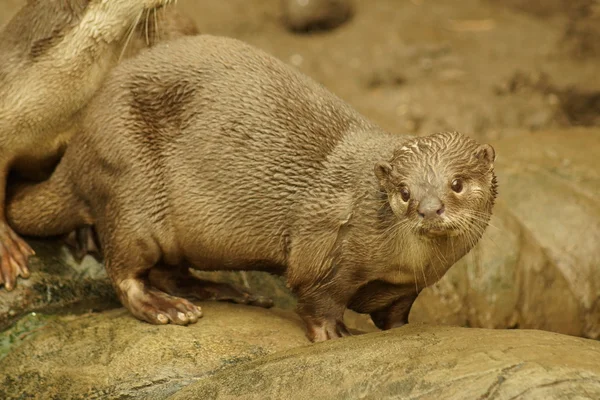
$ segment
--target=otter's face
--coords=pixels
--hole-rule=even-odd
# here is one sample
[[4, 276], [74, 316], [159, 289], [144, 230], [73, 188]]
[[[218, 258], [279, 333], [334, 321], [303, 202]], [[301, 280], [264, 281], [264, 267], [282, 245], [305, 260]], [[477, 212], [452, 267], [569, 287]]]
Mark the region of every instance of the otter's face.
[[393, 159], [389, 162], [379, 162], [375, 167], [375, 173], [381, 186], [387, 193], [390, 206], [396, 216], [405, 222], [414, 235], [423, 238], [451, 237], [464, 235], [471, 241], [478, 239], [485, 229], [489, 220], [496, 195], [496, 179], [493, 168], [495, 153], [490, 144], [478, 145], [474, 140], [455, 132], [445, 132], [410, 140], [395, 150]]

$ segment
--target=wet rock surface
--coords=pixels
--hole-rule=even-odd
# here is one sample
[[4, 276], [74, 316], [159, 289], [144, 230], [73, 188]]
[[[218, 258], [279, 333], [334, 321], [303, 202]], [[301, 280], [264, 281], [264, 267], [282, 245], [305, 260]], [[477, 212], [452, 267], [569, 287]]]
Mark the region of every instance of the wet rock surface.
[[[594, 398], [600, 395], [600, 342], [547, 332], [523, 330], [493, 330], [413, 324], [389, 331], [363, 334], [318, 344], [308, 344], [300, 319], [289, 311], [216, 303], [202, 303], [206, 316], [196, 324], [189, 326], [155, 326], [137, 321], [123, 310], [70, 317], [29, 316], [13, 328], [11, 351], [0, 355], [0, 398], [81, 399], [97, 398], [250, 399], [300, 398], [332, 399], [353, 398], [484, 398], [505, 399], [522, 397], [535, 399]], [[25, 322], [30, 325], [27, 333], [19, 332]]]
[[573, 398], [591, 399], [600, 396], [600, 343], [546, 332], [518, 330], [505, 331], [458, 328], [446, 328], [410, 324], [404, 327], [381, 333], [370, 334], [283, 351], [203, 378], [176, 393], [169, 399], [271, 399], [282, 398], [337, 399], [361, 398], [374, 399], [550, 399]]
[[31, 278], [27, 279], [19, 279], [15, 289], [8, 293], [4, 288], [0, 288], [0, 331], [8, 327], [19, 318], [30, 312], [60, 312], [65, 310], [85, 312], [92, 310], [102, 310], [120, 306], [105, 272], [103, 265], [98, 263], [91, 257], [87, 257], [80, 263], [76, 262], [68, 250], [55, 241], [29, 241], [37, 254], [30, 259]]
[[138, 321], [123, 309], [70, 317], [48, 317], [33, 315], [0, 336], [0, 341], [9, 342], [10, 350], [0, 355], [0, 398], [80, 399], [99, 398], [129, 398], [134, 399], [163, 398], [202, 376], [279, 351], [308, 344], [301, 322], [295, 313], [219, 303], [202, 303], [204, 316], [198, 323], [185, 327], [171, 325], [157, 326]]

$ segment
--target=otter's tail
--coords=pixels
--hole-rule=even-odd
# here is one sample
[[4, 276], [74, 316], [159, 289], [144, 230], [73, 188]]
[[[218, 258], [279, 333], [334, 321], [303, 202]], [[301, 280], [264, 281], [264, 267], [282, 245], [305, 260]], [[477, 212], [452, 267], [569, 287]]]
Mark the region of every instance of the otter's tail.
[[6, 214], [8, 222], [16, 232], [23, 235], [40, 236], [52, 236], [64, 234], [71, 232], [77, 228], [91, 223], [91, 218], [85, 203], [74, 194], [72, 185], [68, 182], [65, 162], [60, 162], [50, 179], [36, 184], [24, 184], [16, 186], [9, 194], [6, 205]]

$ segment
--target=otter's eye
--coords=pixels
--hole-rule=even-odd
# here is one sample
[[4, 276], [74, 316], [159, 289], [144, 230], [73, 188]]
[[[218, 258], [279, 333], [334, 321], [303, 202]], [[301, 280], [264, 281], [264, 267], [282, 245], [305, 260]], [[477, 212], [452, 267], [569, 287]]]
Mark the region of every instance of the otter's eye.
[[404, 202], [408, 202], [410, 198], [410, 192], [408, 188], [404, 187], [403, 186], [400, 190], [401, 197]]
[[454, 192], [459, 193], [463, 190], [463, 184], [462, 180], [458, 179], [454, 179], [451, 184], [451, 188]]

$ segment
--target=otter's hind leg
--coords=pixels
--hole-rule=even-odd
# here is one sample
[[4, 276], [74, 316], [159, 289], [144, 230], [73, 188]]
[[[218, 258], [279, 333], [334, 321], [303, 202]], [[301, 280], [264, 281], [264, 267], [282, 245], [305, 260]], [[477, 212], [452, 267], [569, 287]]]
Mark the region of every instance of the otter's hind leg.
[[[150, 240], [131, 235], [131, 230], [107, 233], [104, 229], [99, 229], [105, 251], [106, 269], [121, 303], [138, 319], [154, 324], [162, 324], [173, 323], [179, 325], [186, 325], [197, 322], [202, 315], [201, 308], [196, 306], [186, 299], [170, 295], [153, 286], [149, 279], [149, 274], [152, 268], [160, 259], [161, 255], [157, 245]], [[128, 226], [126, 221], [120, 220], [119, 226]]]
[[192, 274], [187, 265], [175, 266], [156, 265], [150, 272], [149, 279], [153, 286], [171, 295], [190, 299], [201, 300], [209, 300], [226, 301], [238, 304], [243, 304], [269, 308], [273, 306], [273, 301], [269, 298], [262, 296], [254, 295], [243, 289], [227, 283], [223, 283], [200, 279]]
[[87, 226], [80, 227], [66, 235], [63, 239], [63, 241], [70, 250], [75, 260], [80, 264], [86, 255], [90, 255], [95, 258], [96, 261], [103, 262], [103, 256], [101, 247], [93, 225], [85, 225]]

